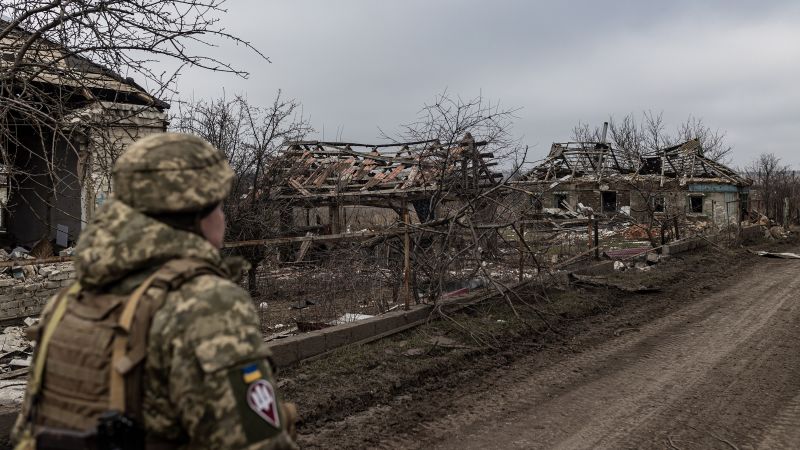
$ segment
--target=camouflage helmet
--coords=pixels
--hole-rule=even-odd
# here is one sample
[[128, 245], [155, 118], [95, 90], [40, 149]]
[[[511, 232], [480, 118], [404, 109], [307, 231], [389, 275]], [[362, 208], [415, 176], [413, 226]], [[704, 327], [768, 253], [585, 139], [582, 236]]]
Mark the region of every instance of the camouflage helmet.
[[222, 153], [205, 140], [193, 135], [178, 133], [158, 133], [146, 137], [131, 144], [115, 163], [113, 171], [114, 193], [116, 198], [136, 210], [147, 213], [174, 213], [199, 211], [222, 202], [229, 195], [234, 174]]

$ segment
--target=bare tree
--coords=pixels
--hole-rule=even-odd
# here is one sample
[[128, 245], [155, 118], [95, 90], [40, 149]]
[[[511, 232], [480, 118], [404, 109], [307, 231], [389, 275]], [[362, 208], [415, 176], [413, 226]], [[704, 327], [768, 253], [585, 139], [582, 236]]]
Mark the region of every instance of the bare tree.
[[782, 221], [784, 214], [784, 198], [788, 198], [791, 202], [789, 206], [791, 211], [787, 211], [787, 215], [791, 216], [792, 211], [797, 212], [797, 196], [800, 190], [800, 181], [796, 173], [787, 165], [783, 165], [778, 157], [772, 153], [763, 153], [744, 169], [744, 173], [754, 181], [754, 190], [760, 198], [756, 199], [755, 206], [762, 213], [773, 219]]
[[[292, 205], [284, 201], [279, 201], [272, 196], [275, 186], [287, 184], [285, 166], [281, 162], [280, 145], [286, 141], [300, 140], [312, 131], [308, 118], [303, 115], [300, 103], [293, 99], [285, 99], [279, 90], [271, 104], [265, 107], [253, 106], [244, 96], [237, 96], [231, 100], [223, 98], [207, 101], [198, 101], [182, 104], [174, 121], [176, 130], [195, 134], [205, 138], [225, 153], [236, 175], [230, 200], [224, 206], [230, 223], [226, 238], [234, 241], [266, 239], [291, 233], [285, 228], [291, 223]], [[239, 252], [249, 260], [252, 266], [248, 276], [250, 289], [256, 291], [256, 268], [265, 256], [264, 246], [240, 247]]]
[[434, 98], [433, 102], [425, 104], [414, 121], [401, 125], [399, 135], [392, 135], [382, 132], [382, 136], [394, 141], [413, 141], [438, 140], [444, 147], [456, 144], [469, 132], [476, 140], [487, 142], [487, 150], [498, 152], [498, 157], [505, 156], [518, 147], [518, 140], [510, 131], [519, 108], [507, 108], [480, 95], [466, 100], [460, 96], [454, 96], [445, 90]]
[[693, 139], [697, 139], [700, 143], [703, 150], [704, 156], [712, 160], [724, 163], [729, 162], [732, 147], [725, 142], [726, 134], [718, 129], [713, 129], [705, 125], [703, 119], [690, 115], [685, 121], [679, 125], [673, 138], [673, 144], [675, 144]]
[[[166, 90], [182, 66], [192, 66], [246, 76], [247, 72], [198, 50], [203, 47], [211, 47], [220, 39], [246, 46], [263, 58], [267, 58], [247, 42], [229, 33], [219, 25], [219, 16], [225, 12], [223, 5], [226, 0], [182, 0], [163, 2], [144, 0], [8, 0], [3, 2], [3, 14], [7, 21], [0, 34], [1, 40], [12, 39], [15, 45], [11, 64], [4, 64], [3, 79], [11, 79], [26, 75], [32, 80], [39, 74], [52, 72], [70, 63], [78, 63], [75, 58], [79, 57], [100, 65], [115, 73], [140, 76], [142, 80], [153, 84], [150, 91], [157, 95]], [[178, 62], [180, 68], [172, 73], [157, 73], [151, 67], [151, 63], [172, 60]], [[51, 58], [40, 58], [40, 52], [52, 53]], [[52, 55], [53, 46], [66, 50]], [[63, 76], [81, 77], [76, 73], [68, 73]], [[16, 32], [21, 29], [28, 33], [22, 34]]]
[[[158, 99], [174, 93], [174, 80], [185, 67], [193, 67], [247, 76], [247, 72], [210, 55], [208, 49], [225, 41], [250, 48], [259, 58], [268, 59], [247, 42], [225, 31], [219, 22], [225, 0], [183, 0], [164, 2], [140, 0], [5, 0], [0, 25], [0, 46], [4, 56], [0, 61], [0, 135], [2, 160], [13, 193], [22, 184], [33, 186], [31, 195], [47, 205], [47, 211], [61, 209], [64, 201], [84, 202], [88, 215], [94, 202], [93, 194], [110, 190], [109, 169], [126, 144], [140, 136], [143, 129], [163, 129], [165, 121], [159, 115], [168, 105]], [[51, 214], [45, 211], [39, 219], [52, 229]], [[174, 66], [172, 71], [156, 70], [156, 63]]]
[[[609, 119], [609, 131], [608, 142], [614, 145], [625, 156], [634, 161], [639, 159], [642, 155], [654, 153], [661, 149], [693, 139], [698, 139], [703, 149], [704, 156], [715, 161], [726, 163], [733, 148], [725, 142], [725, 132], [706, 126], [703, 120], [692, 115], [676, 127], [675, 131], [671, 133], [667, 131], [662, 112], [644, 111], [638, 119], [634, 114], [628, 114], [618, 121], [612, 115]], [[597, 126], [593, 127], [585, 123], [579, 122], [572, 130], [572, 139], [579, 142], [599, 142], [602, 137], [601, 128]]]
[[[512, 178], [525, 162], [526, 150], [511, 131], [518, 109], [505, 107], [480, 95], [467, 99], [444, 91], [422, 107], [416, 120], [403, 124], [396, 136], [382, 132], [383, 136], [395, 142], [409, 142], [432, 141], [427, 151], [440, 153], [435, 161], [442, 167], [434, 172], [441, 178], [433, 181], [438, 188], [425, 199], [415, 201], [414, 206], [423, 222], [435, 232], [415, 234], [413, 249], [415, 273], [419, 286], [428, 293], [429, 298], [436, 299], [448, 284], [448, 280], [455, 272], [461, 278], [481, 277], [488, 279], [484, 263], [498, 256], [499, 230], [513, 225], [514, 219], [509, 217], [509, 204], [502, 202], [501, 179], [494, 178], [494, 184], [471, 184], [480, 179], [481, 173], [492, 179], [491, 169], [507, 162], [515, 167], [508, 176]], [[455, 164], [463, 168], [455, 171], [445, 168]], [[452, 148], [461, 148], [457, 153]], [[495, 221], [503, 222], [501, 227]]]

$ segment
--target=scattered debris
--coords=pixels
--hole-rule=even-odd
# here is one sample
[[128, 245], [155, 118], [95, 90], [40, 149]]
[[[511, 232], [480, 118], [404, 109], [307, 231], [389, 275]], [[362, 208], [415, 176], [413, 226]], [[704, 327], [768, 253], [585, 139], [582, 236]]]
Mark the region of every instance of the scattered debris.
[[[290, 327], [290, 328], [268, 336], [265, 338], [265, 342], [269, 342], [274, 340], [283, 339], [295, 335], [299, 331], [297, 327]], [[282, 326], [274, 328], [282, 328], [289, 325], [280, 324]]]
[[654, 252], [648, 252], [646, 255], [646, 262], [652, 264], [656, 264], [658, 263], [660, 259], [660, 255], [658, 253]]
[[[27, 380], [12, 379], [0, 379], [0, 406], [5, 407], [12, 407], [17, 408], [22, 403], [25, 393], [27, 384]], [[27, 369], [23, 370], [27, 373]]]
[[790, 235], [780, 226], [774, 226], [770, 228], [769, 229], [769, 235], [774, 239], [785, 239]]
[[618, 337], [622, 335], [623, 334], [630, 332], [637, 332], [640, 330], [637, 328], [633, 327], [630, 327], [626, 328], [620, 328], [614, 331], [614, 336]]
[[4, 373], [0, 373], [0, 380], [14, 379], [15, 378], [26, 376], [29, 370], [28, 367], [24, 368], [13, 370]]
[[597, 287], [612, 288], [631, 293], [651, 293], [658, 292], [662, 289], [655, 287], [639, 286], [628, 286], [624, 284], [613, 282], [604, 277], [570, 274], [569, 275], [570, 282], [577, 285], [581, 285], [593, 287]]
[[620, 249], [610, 249], [605, 251], [604, 255], [611, 259], [627, 259], [632, 258], [637, 256], [641, 256], [653, 249], [649, 247], [639, 247]]
[[410, 357], [414, 357], [423, 355], [426, 351], [420, 348], [412, 348], [407, 350], [402, 354], [405, 356]]
[[290, 309], [295, 309], [299, 310], [304, 309], [311, 306], [315, 306], [317, 303], [314, 301], [305, 299], [301, 301], [290, 305]]
[[24, 328], [17, 326], [9, 326], [4, 329], [2, 334], [0, 334], [0, 363], [9, 353], [16, 352], [23, 352], [31, 349], [31, 342], [26, 338]]
[[320, 322], [301, 321], [296, 321], [298, 332], [305, 332], [316, 331], [333, 326], [328, 323]]
[[354, 313], [347, 313], [332, 321], [328, 322], [328, 324], [333, 325], [340, 325], [371, 318], [375, 316], [371, 315]]
[[[29, 318], [24, 321], [26, 326], [11, 326], [5, 327], [0, 335], [0, 390], [4, 390], [6, 386], [14, 386], [3, 380], [12, 380], [18, 378], [25, 377], [32, 362], [33, 346], [32, 342], [26, 337], [26, 330], [30, 327], [38, 324], [38, 319]], [[16, 393], [9, 394], [5, 393], [0, 394], [0, 404], [8, 400], [8, 395], [16, 396]]]
[[12, 368], [25, 368], [29, 367], [32, 361], [32, 357], [28, 356], [30, 357], [23, 359], [12, 359], [9, 364]]
[[30, 252], [30, 256], [37, 259], [49, 257], [53, 256], [54, 251], [53, 246], [49, 239], [40, 239], [32, 248]]
[[747, 250], [759, 256], [774, 258], [791, 259], [800, 259], [800, 254], [795, 253], [783, 252], [777, 252], [759, 251]]
[[468, 346], [461, 343], [454, 339], [444, 336], [431, 336], [426, 340], [435, 347], [450, 348], [472, 348]]
[[29, 251], [26, 249], [22, 247], [17, 247], [12, 250], [10, 257], [12, 259], [34, 259], [31, 257], [29, 257]]

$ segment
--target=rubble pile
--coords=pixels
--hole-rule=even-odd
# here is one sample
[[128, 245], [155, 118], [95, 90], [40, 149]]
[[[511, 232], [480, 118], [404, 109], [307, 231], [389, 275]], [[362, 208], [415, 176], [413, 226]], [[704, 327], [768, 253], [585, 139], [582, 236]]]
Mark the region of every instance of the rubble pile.
[[27, 337], [26, 329], [38, 325], [38, 319], [27, 318], [22, 326], [6, 326], [0, 335], [0, 407], [16, 407], [22, 402], [26, 386], [28, 370], [31, 364], [34, 345]]
[[31, 362], [31, 357], [33, 350], [33, 345], [26, 335], [26, 329], [37, 324], [39, 319], [29, 318], [25, 320], [25, 326], [11, 326], [5, 327], [0, 335], [0, 379], [4, 375], [17, 370], [29, 367]]
[[[0, 268], [0, 320], [5, 320], [30, 316], [39, 314], [45, 302], [63, 287], [71, 284], [75, 276], [74, 266], [71, 262], [43, 264], [24, 264], [24, 262], [34, 259], [25, 248], [17, 247], [10, 253], [0, 249], [0, 262], [11, 262], [16, 264]], [[16, 265], [17, 260], [20, 264]]]
[[785, 229], [776, 222], [765, 215], [753, 210], [745, 221], [742, 222], [742, 226], [757, 226], [761, 228], [764, 238], [770, 240], [781, 240], [789, 238], [791, 235], [791, 231]]

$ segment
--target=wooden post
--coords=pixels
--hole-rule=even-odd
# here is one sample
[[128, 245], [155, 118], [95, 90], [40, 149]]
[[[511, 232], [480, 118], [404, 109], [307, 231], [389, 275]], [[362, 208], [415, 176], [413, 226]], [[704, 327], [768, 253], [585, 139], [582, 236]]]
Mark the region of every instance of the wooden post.
[[783, 208], [783, 226], [784, 230], [788, 230], [789, 214], [789, 199], [788, 197], [784, 197]]
[[598, 220], [593, 220], [594, 232], [594, 248], [595, 260], [599, 260], [600, 258], [599, 245], [599, 229]]
[[[726, 235], [728, 235], [728, 231], [730, 228], [730, 221], [729, 206], [729, 202], [725, 201], [726, 218], [726, 222], [725, 231]], [[732, 236], [731, 239], [733, 239]]]
[[332, 204], [328, 206], [329, 219], [330, 231], [331, 234], [335, 234], [339, 233], [338, 205]]
[[525, 257], [524, 246], [525, 224], [521, 222], [519, 232], [520, 236], [520, 240], [518, 245], [519, 257], [519, 266], [518, 281], [521, 282], [523, 281], [524, 271], [524, 265]]
[[403, 221], [405, 225], [404, 242], [404, 286], [405, 308], [407, 311], [410, 307], [410, 294], [411, 296], [410, 283], [411, 276], [410, 269], [410, 236], [408, 232], [409, 224], [409, 213], [407, 204], [404, 200], [403, 205]]
[[715, 215], [716, 207], [716, 202], [715, 200], [711, 200], [712, 212], [712, 226], [713, 224], [716, 228], [718, 226], [716, 222]]
[[679, 223], [678, 217], [677, 216], [673, 218], [675, 234], [675, 240], [680, 240]]

